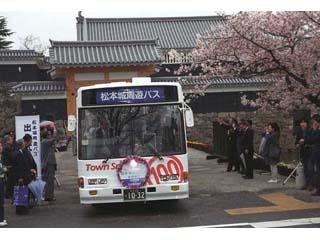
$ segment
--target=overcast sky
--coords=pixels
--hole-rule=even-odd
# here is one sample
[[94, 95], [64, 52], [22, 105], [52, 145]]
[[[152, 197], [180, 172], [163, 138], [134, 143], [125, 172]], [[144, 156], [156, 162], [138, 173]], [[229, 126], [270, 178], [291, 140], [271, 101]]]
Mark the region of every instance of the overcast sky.
[[56, 40], [76, 40], [76, 19], [78, 11], [82, 9], [84, 17], [152, 17], [181, 16], [195, 16], [214, 15], [218, 12], [224, 12], [231, 13], [243, 10], [310, 10], [320, 10], [320, 2], [312, 1], [309, 6], [305, 3], [309, 0], [243, 0], [49, 0], [0, 0], [0, 16], [7, 16], [8, 26], [14, 33], [10, 39], [14, 41], [13, 48], [18, 50], [21, 46], [21, 39], [30, 34], [39, 38], [44, 42], [49, 45], [49, 39]]

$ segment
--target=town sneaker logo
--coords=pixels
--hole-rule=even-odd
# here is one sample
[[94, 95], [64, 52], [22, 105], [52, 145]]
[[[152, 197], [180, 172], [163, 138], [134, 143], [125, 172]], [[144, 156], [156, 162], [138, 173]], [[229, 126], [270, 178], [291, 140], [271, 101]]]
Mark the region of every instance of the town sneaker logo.
[[[144, 162], [146, 162], [148, 166], [149, 171], [149, 175], [146, 180], [145, 185], [151, 185], [160, 184], [161, 180], [160, 181], [161, 176], [168, 175], [179, 175], [179, 182], [183, 182], [183, 174], [184, 168], [182, 163], [180, 159], [175, 156], [166, 156], [162, 162], [158, 157], [154, 157], [146, 161], [142, 158]], [[100, 165], [92, 164], [86, 164], [86, 171], [98, 171], [115, 170], [119, 171], [123, 165], [123, 163], [127, 158], [119, 163], [105, 164], [98, 164]]]
[[142, 158], [138, 156], [128, 156], [120, 165], [117, 171], [118, 178], [121, 183], [124, 187], [131, 188], [138, 188], [145, 185], [146, 182], [149, 177], [150, 172], [148, 163]]
[[89, 163], [85, 165], [86, 167], [86, 171], [99, 171], [110, 170], [114, 170], [118, 169], [120, 164], [115, 163], [109, 164], [111, 165], [107, 164], [98, 164], [100, 165], [92, 164]]

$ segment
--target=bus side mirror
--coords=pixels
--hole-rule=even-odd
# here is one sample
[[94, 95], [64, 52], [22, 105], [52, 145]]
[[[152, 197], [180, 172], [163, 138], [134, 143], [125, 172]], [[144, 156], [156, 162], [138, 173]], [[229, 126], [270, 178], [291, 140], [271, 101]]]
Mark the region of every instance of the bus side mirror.
[[72, 132], [75, 131], [76, 127], [76, 119], [74, 115], [68, 115], [68, 131]]
[[187, 110], [186, 108], [185, 115], [186, 126], [188, 127], [192, 127], [194, 126], [194, 122], [193, 113], [191, 109], [189, 107]]

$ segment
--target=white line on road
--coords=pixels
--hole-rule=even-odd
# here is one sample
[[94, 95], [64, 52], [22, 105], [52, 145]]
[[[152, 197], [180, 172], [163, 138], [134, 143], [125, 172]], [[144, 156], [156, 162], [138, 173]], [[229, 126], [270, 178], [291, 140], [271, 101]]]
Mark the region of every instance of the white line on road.
[[228, 224], [212, 225], [206, 225], [200, 226], [186, 227], [182, 227], [185, 228], [216, 228], [231, 227], [243, 226], [250, 225], [249, 223], [235, 223], [233, 224]]
[[269, 228], [286, 227], [304, 225], [316, 224], [320, 224], [320, 217], [316, 217], [314, 218], [308, 218], [292, 219], [273, 221], [260, 222], [248, 223], [242, 223], [226, 224], [212, 225], [202, 226], [188, 227], [191, 228], [219, 228], [234, 227], [247, 226], [251, 226], [255, 228]]
[[262, 228], [281, 227], [286, 227], [302, 225], [317, 224], [319, 224], [320, 222], [320, 218], [303, 218], [299, 219], [292, 219], [277, 221], [258, 222], [254, 223], [251, 223], [249, 224], [256, 228]]

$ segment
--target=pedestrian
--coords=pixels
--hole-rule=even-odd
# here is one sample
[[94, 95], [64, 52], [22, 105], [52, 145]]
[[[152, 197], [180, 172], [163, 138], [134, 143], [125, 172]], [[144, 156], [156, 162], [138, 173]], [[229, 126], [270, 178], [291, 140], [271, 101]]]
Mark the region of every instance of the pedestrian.
[[253, 145], [254, 135], [253, 129], [249, 127], [249, 123], [245, 120], [241, 120], [241, 124], [243, 127], [243, 135], [241, 143], [242, 151], [242, 153], [244, 157], [246, 168], [246, 172], [245, 176], [242, 177], [245, 179], [253, 179], [253, 157], [254, 149]]
[[265, 145], [262, 150], [262, 156], [266, 164], [270, 166], [271, 175], [271, 179], [267, 181], [270, 183], [277, 183], [278, 181], [278, 170], [277, 165], [280, 161], [281, 150], [280, 145], [280, 128], [277, 123], [273, 122], [274, 123], [269, 123], [264, 135], [265, 139]]
[[15, 152], [14, 153], [14, 163], [13, 167], [15, 174], [15, 185], [27, 185], [32, 181], [33, 175], [33, 171], [31, 171], [32, 167], [31, 168], [30, 163], [24, 152], [25, 146], [25, 142], [23, 139], [19, 139], [16, 143], [17, 148]]
[[56, 140], [54, 136], [53, 137], [53, 132], [49, 130], [47, 130], [47, 131], [43, 133], [43, 138], [41, 142], [41, 158], [43, 173], [43, 179], [46, 183], [44, 190], [44, 200], [47, 201], [54, 201], [56, 200], [54, 196], [54, 188], [55, 172], [57, 168], [57, 163], [55, 155], [56, 144], [55, 146]]
[[296, 139], [295, 144], [299, 151], [299, 158], [300, 160], [303, 165], [306, 184], [304, 188], [302, 188], [311, 191], [313, 190], [312, 179], [312, 168], [310, 160], [311, 147], [312, 146], [305, 143], [300, 143], [301, 138], [302, 139], [306, 139], [310, 133], [310, 130], [308, 126], [309, 125], [307, 120], [306, 119], [302, 119], [299, 124], [300, 126], [297, 130], [296, 135]]
[[239, 171], [239, 163], [237, 153], [237, 139], [238, 123], [236, 119], [232, 118], [230, 122], [227, 127], [227, 145], [228, 163], [227, 172], [231, 172], [234, 166], [234, 170], [233, 171]]
[[13, 137], [10, 135], [8, 134], [4, 136], [4, 142], [2, 154], [2, 158], [3, 164], [7, 169], [6, 176], [5, 193], [5, 197], [8, 199], [12, 198], [13, 194], [14, 182], [15, 177], [14, 176], [14, 171], [12, 170], [13, 162]]
[[313, 179], [313, 186], [317, 189], [311, 194], [314, 196], [320, 196], [320, 115], [316, 114], [312, 116], [312, 129], [309, 135], [307, 135], [305, 139], [301, 139], [300, 142], [302, 144], [306, 144], [311, 145], [311, 151], [309, 160], [313, 170], [311, 174]]
[[[15, 185], [18, 186], [26, 186], [33, 180], [34, 176], [34, 172], [30, 170], [33, 168], [30, 166], [30, 162], [25, 153], [24, 152], [25, 146], [25, 142], [23, 139], [19, 139], [16, 143], [17, 148], [14, 153], [14, 163], [13, 167], [15, 174]], [[18, 205], [17, 207], [16, 205], [16, 214], [24, 214], [28, 212], [28, 208], [26, 206], [22, 206]]]
[[32, 136], [29, 134], [25, 134], [23, 138], [24, 144], [23, 153], [25, 157], [28, 162], [28, 167], [32, 175], [32, 178], [35, 179], [36, 179], [37, 175], [37, 166], [35, 161], [32, 155], [32, 154], [29, 149], [32, 144]]
[[244, 125], [241, 123], [244, 121], [240, 121], [238, 126], [238, 130], [236, 132], [236, 136], [237, 154], [237, 159], [239, 167], [239, 169], [238, 173], [244, 175], [245, 175], [246, 171], [245, 163], [244, 158], [241, 157], [244, 156], [242, 152], [243, 148], [242, 145], [244, 129]]
[[7, 221], [4, 218], [4, 202], [5, 196], [4, 181], [5, 173], [7, 169], [6, 168], [3, 164], [2, 160], [2, 156], [3, 148], [1, 141], [0, 144], [0, 227], [3, 227], [8, 225]]

